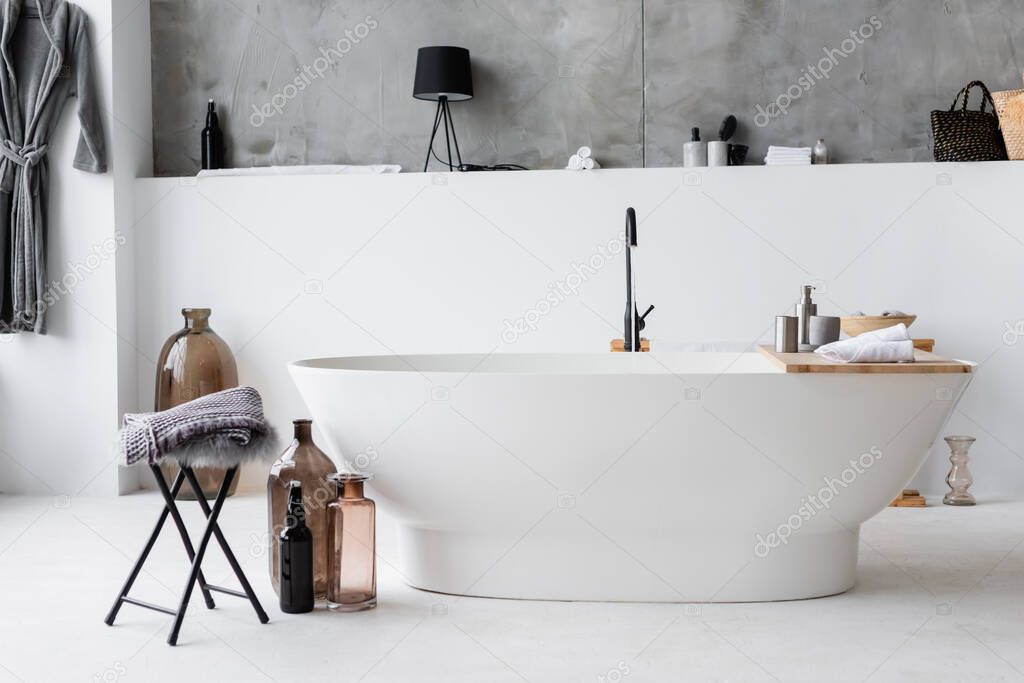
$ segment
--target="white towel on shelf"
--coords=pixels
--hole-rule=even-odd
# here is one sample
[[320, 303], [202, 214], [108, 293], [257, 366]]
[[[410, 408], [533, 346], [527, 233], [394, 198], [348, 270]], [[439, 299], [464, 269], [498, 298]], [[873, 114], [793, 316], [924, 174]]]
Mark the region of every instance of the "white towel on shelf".
[[912, 362], [914, 358], [914, 347], [906, 326], [901, 324], [821, 346], [815, 352], [832, 361], [846, 363], [881, 363]]
[[577, 150], [576, 155], [583, 159], [592, 158], [592, 148], [588, 146], [584, 145]]
[[797, 148], [793, 147], [770, 146], [765, 159], [766, 165], [809, 165], [811, 162], [812, 150], [808, 147]]
[[572, 154], [568, 160], [566, 170], [583, 170], [583, 159], [577, 154]]
[[259, 176], [290, 175], [381, 174], [400, 173], [401, 165], [386, 164], [366, 165], [323, 164], [323, 165], [272, 166], [232, 168], [199, 171], [196, 177]]
[[812, 151], [810, 147], [796, 147], [774, 146], [770, 146], [768, 152], [769, 155], [785, 155], [789, 154], [794, 155], [810, 155]]

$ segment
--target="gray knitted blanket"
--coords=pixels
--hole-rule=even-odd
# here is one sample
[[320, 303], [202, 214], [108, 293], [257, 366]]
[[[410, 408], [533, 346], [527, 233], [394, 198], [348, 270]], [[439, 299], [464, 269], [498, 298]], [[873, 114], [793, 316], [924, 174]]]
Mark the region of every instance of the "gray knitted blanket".
[[275, 442], [273, 429], [265, 420], [261, 397], [252, 387], [237, 387], [210, 394], [161, 412], [125, 414], [120, 438], [121, 453], [129, 465], [145, 460], [152, 465], [164, 457], [172, 457], [183, 465], [210, 467], [231, 467], [249, 460], [265, 458], [271, 454]]

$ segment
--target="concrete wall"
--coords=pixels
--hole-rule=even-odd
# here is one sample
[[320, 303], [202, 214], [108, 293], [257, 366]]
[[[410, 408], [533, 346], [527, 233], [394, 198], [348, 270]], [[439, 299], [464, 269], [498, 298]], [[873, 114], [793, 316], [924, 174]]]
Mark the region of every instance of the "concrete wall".
[[[1024, 7], [1016, 0], [855, 0], [839, 2], [740, 0], [494, 0], [483, 2], [468, 0], [235, 0], [152, 0], [155, 167], [160, 175], [191, 175], [198, 167], [199, 139], [206, 99], [214, 97], [225, 111], [233, 164], [240, 166], [313, 163], [400, 163], [408, 170], [422, 169], [433, 106], [411, 98], [416, 47], [431, 44], [459, 44], [472, 50], [477, 99], [453, 106], [465, 159], [475, 163], [516, 162], [535, 168], [559, 168], [580, 144], [591, 144], [605, 167], [678, 165], [692, 125], [712, 135], [727, 112], [740, 117], [739, 141], [752, 145], [750, 159], [759, 163], [768, 144], [809, 144], [823, 135], [839, 161], [930, 160], [928, 112], [946, 106], [966, 80], [979, 77], [995, 90], [1019, 86], [1024, 59], [1015, 48], [1024, 39]], [[341, 50], [330, 65], [316, 59], [340, 42]], [[302, 88], [285, 90], [299, 76]], [[785, 116], [769, 106], [783, 104]]]

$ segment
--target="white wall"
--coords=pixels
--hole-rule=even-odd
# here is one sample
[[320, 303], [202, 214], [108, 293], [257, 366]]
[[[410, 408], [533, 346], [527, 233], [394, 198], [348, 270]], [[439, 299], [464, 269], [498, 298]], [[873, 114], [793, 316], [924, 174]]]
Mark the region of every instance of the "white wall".
[[[0, 456], [3, 474], [0, 490], [7, 492], [91, 492], [110, 487], [110, 478], [106, 466], [114, 414], [114, 378], [116, 369], [109, 331], [102, 321], [113, 317], [114, 293], [113, 261], [105, 259], [95, 271], [82, 275], [71, 293], [48, 311], [48, 336], [28, 334], [2, 337], [0, 370]], [[96, 176], [71, 168], [79, 133], [76, 101], [70, 100], [49, 148], [48, 157], [51, 171], [48, 258], [48, 279], [59, 280], [71, 269], [69, 264], [84, 264], [88, 255], [114, 232], [112, 176]], [[111, 41], [103, 39], [113, 27], [110, 2], [87, 0], [80, 4], [90, 16], [97, 74], [105, 108], [110, 109], [112, 96], [109, 64], [112, 60]]]
[[[649, 320], [650, 337], [675, 340], [727, 339], [748, 342], [770, 338], [772, 317], [790, 310], [802, 282], [818, 283], [821, 314], [898, 308], [920, 315], [913, 335], [936, 338], [938, 352], [983, 363], [947, 432], [974, 433], [976, 490], [981, 496], [1024, 495], [1024, 463], [1016, 445], [1024, 442], [1024, 400], [1016, 390], [1024, 376], [1024, 346], [1004, 343], [1005, 323], [1024, 320], [1024, 230], [1017, 219], [1017, 190], [1024, 181], [1024, 164], [998, 163], [962, 165], [857, 165], [807, 168], [642, 169], [576, 173], [562, 171], [368, 177], [312, 176], [204, 179], [150, 179], [137, 181], [139, 397], [146, 404], [152, 391], [152, 361], [165, 337], [180, 326], [181, 306], [212, 306], [212, 325], [236, 351], [242, 381], [262, 390], [269, 415], [283, 432], [306, 411], [285, 370], [286, 362], [303, 357], [368, 353], [606, 350], [609, 338], [621, 335], [624, 277], [621, 256], [609, 261], [600, 256], [578, 290], [539, 319], [536, 330], [509, 344], [504, 322], [522, 317], [622, 231], [625, 206], [635, 206], [639, 217], [638, 293], [640, 306], [658, 305]], [[918, 478], [922, 489], [941, 492], [947, 464], [941, 442]], [[263, 472], [250, 471], [243, 484], [253, 489], [263, 486]]]
[[103, 175], [88, 174], [71, 168], [79, 133], [76, 100], [69, 101], [48, 152], [51, 173], [48, 260], [49, 280], [60, 280], [68, 274], [69, 293], [48, 311], [49, 335], [0, 336], [0, 489], [6, 493], [44, 493], [66, 495], [112, 495], [133, 485], [134, 472], [119, 479], [115, 465], [115, 435], [128, 387], [132, 405], [137, 381], [131, 369], [137, 353], [126, 353], [117, 331], [134, 324], [118, 295], [135, 291], [131, 277], [117, 278], [135, 259], [126, 257], [132, 248], [106, 251], [118, 229], [130, 227], [135, 212], [132, 201], [135, 177], [151, 173], [151, 133], [146, 122], [150, 117], [148, 2], [136, 0], [76, 0], [90, 16], [94, 63], [105, 113], [104, 120], [111, 172]]
[[[138, 356], [135, 312], [136, 308], [135, 247], [137, 243], [135, 225], [135, 178], [152, 175], [153, 168], [150, 15], [150, 3], [144, 0], [114, 0], [113, 7], [115, 30], [112, 34], [114, 103], [111, 114], [112, 138], [112, 171], [114, 179], [114, 206], [117, 231], [126, 241], [115, 257], [116, 300], [115, 319], [109, 326], [117, 333], [111, 336], [116, 348], [117, 367], [117, 413], [118, 425], [122, 414], [136, 409], [138, 405]], [[139, 470], [120, 467], [116, 471], [118, 491], [124, 493], [137, 489]]]

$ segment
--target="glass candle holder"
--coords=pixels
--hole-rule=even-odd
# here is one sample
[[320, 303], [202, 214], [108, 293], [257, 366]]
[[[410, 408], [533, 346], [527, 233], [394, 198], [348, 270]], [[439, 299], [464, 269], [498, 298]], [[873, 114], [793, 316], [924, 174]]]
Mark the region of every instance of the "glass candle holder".
[[364, 483], [373, 477], [368, 473], [338, 473], [328, 477], [337, 487], [338, 498], [328, 505], [328, 564], [329, 580], [327, 600], [329, 609], [346, 612], [370, 609], [376, 606], [375, 503], [364, 496]]
[[967, 506], [976, 504], [974, 496], [967, 491], [973, 482], [973, 478], [968, 469], [968, 451], [976, 439], [970, 436], [946, 436], [945, 440], [951, 449], [950, 460], [952, 466], [946, 478], [947, 483], [951, 490], [943, 497], [943, 503], [949, 505], [958, 505]]

